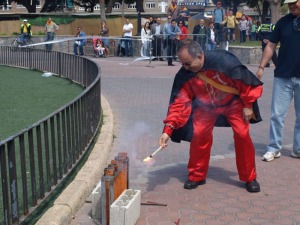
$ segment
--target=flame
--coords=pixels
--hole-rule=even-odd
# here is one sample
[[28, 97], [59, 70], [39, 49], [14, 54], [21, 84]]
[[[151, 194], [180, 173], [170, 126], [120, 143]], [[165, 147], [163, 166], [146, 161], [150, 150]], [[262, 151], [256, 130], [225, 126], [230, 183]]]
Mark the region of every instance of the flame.
[[144, 162], [148, 162], [152, 159], [150, 157], [146, 157], [143, 161]]
[[149, 156], [150, 157], [146, 157], [143, 161], [144, 165], [147, 167], [152, 167], [155, 163], [155, 159], [153, 157]]

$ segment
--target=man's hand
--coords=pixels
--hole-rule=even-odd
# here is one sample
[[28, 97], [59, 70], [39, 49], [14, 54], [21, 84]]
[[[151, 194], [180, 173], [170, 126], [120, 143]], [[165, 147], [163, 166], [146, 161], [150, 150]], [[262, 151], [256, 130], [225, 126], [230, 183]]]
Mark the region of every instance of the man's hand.
[[259, 67], [256, 73], [256, 77], [257, 75], [258, 79], [261, 79], [263, 75], [264, 70], [263, 69], [262, 67]]
[[243, 117], [245, 122], [248, 123], [252, 117], [253, 113], [253, 109], [251, 108], [243, 108]]
[[170, 138], [168, 134], [164, 133], [163, 133], [160, 138], [159, 141], [160, 146], [164, 147], [163, 148], [167, 147], [167, 143]]
[[263, 39], [263, 41], [266, 45], [269, 41], [268, 39]]

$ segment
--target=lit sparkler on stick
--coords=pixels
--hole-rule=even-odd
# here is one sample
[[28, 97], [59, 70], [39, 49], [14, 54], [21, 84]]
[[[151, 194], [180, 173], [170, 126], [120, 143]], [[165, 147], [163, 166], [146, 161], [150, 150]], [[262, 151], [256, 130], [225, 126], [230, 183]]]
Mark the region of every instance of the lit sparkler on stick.
[[150, 156], [145, 158], [143, 161], [143, 162], [147, 162], [151, 160], [152, 157], [162, 149], [162, 146], [161, 146], [153, 152]]

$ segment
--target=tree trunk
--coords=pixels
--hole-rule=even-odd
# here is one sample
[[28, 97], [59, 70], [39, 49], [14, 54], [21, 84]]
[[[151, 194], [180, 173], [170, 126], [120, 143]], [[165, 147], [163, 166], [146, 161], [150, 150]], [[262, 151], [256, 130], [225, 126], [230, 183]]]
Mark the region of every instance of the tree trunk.
[[104, 12], [108, 13], [111, 13], [112, 12], [112, 8], [115, 2], [115, 0], [109, 0], [108, 4], [107, 5], [106, 11]]
[[100, 7], [100, 11], [101, 21], [106, 21], [105, 6], [105, 0], [99, 0]]
[[271, 21], [274, 25], [280, 18], [280, 11], [281, 1], [277, 0], [266, 0], [268, 1], [270, 5], [271, 15]]
[[144, 0], [137, 0], [136, 3], [136, 11], [139, 12], [145, 12], [143, 7], [144, 3]]

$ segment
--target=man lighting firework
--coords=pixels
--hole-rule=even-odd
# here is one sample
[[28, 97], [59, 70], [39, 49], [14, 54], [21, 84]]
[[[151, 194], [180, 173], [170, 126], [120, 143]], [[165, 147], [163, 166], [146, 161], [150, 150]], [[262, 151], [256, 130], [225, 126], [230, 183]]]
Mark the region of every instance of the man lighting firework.
[[213, 126], [231, 126], [234, 134], [234, 143], [236, 155], [236, 163], [240, 181], [246, 182], [246, 188], [248, 192], [260, 192], [260, 185], [256, 180], [255, 157], [255, 149], [249, 133], [249, 122], [253, 123], [261, 121], [257, 103], [257, 99], [262, 95], [262, 82], [251, 72], [232, 54], [226, 51], [210, 51], [204, 53], [199, 44], [193, 40], [187, 39], [180, 42], [178, 48], [178, 54], [182, 67], [178, 72], [174, 80], [167, 117], [164, 121], [165, 125], [162, 136], [160, 138], [160, 146], [166, 147], [170, 136], [173, 142], [180, 142], [181, 140], [190, 141], [190, 156], [188, 164], [188, 179], [184, 184], [184, 189], [194, 189], [206, 183], [206, 179], [208, 168], [213, 137], [212, 138]]

